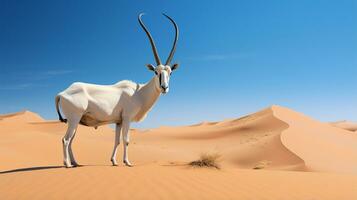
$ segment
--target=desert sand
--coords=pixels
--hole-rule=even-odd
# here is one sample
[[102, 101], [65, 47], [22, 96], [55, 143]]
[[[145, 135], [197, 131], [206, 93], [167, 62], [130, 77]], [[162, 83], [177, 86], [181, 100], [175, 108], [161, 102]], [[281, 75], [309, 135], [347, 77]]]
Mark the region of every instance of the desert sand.
[[[129, 150], [129, 157], [134, 166], [130, 168], [122, 165], [115, 167], [111, 166], [110, 158], [114, 142], [114, 132], [110, 127], [104, 126], [97, 129], [80, 126], [73, 145], [73, 150], [80, 167], [67, 169], [63, 167], [61, 138], [65, 135], [66, 125], [57, 121], [46, 121], [37, 114], [27, 111], [0, 116], [0, 199], [150, 199], [235, 199], [298, 200], [327, 199], [346, 200], [357, 199], [357, 133], [343, 128], [344, 126], [319, 122], [293, 110], [279, 106], [272, 106], [261, 111], [241, 118], [214, 122], [205, 122], [195, 125], [179, 127], [163, 127], [147, 130], [132, 129]], [[197, 160], [202, 153], [219, 153], [221, 169], [195, 168], [187, 165], [190, 161]], [[117, 161], [121, 160], [122, 151], [119, 151]]]
[[353, 122], [345, 120], [343, 121], [334, 122], [330, 123], [330, 124], [336, 127], [337, 127], [350, 131], [357, 131], [357, 122]]

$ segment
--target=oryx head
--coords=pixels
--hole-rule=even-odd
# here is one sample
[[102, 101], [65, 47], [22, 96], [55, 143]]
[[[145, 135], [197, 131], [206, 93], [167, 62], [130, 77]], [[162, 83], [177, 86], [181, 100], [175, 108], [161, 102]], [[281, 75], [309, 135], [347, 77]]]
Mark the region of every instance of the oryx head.
[[156, 76], [157, 87], [161, 92], [165, 94], [169, 91], [169, 82], [172, 71], [173, 71], [178, 68], [179, 65], [175, 63], [175, 64], [172, 65], [170, 64], [176, 49], [176, 45], [178, 38], [179, 32], [178, 27], [174, 20], [170, 17], [167, 15], [163, 13], [163, 15], [169, 19], [173, 24], [175, 29], [175, 37], [171, 51], [164, 65], [161, 61], [158, 53], [153, 39], [150, 33], [146, 27], [145, 26], [141, 19], [144, 14], [145, 13], [141, 13], [138, 17], [139, 23], [146, 33], [150, 41], [152, 49], [155, 59], [156, 62], [156, 66], [155, 66], [151, 64], [147, 64], [148, 69], [155, 72]]

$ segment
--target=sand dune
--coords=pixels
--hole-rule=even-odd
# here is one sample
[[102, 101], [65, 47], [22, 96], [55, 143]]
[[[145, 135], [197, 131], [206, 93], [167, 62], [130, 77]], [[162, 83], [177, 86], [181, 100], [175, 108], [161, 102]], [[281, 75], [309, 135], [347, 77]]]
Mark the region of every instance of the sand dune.
[[345, 121], [341, 121], [335, 122], [330, 123], [330, 125], [340, 128], [350, 131], [357, 131], [357, 122], [352, 122], [344, 120]]
[[25, 123], [36, 122], [43, 122], [44, 120], [43, 118], [36, 113], [34, 113], [30, 111], [25, 110], [25, 111], [18, 112], [16, 113], [12, 113], [0, 115], [0, 120], [5, 120], [9, 122], [21, 122]]
[[[357, 135], [353, 132], [322, 123], [296, 112], [280, 106], [273, 106], [258, 112], [241, 118], [215, 122], [206, 122], [190, 126], [176, 127], [164, 127], [147, 130], [131, 130], [131, 144], [129, 148], [129, 157], [136, 167], [128, 168], [123, 166], [112, 167], [110, 161], [114, 135], [112, 129], [108, 127], [91, 128], [80, 126], [73, 147], [77, 160], [83, 167], [68, 169], [62, 167], [62, 147], [61, 140], [66, 128], [65, 124], [54, 121], [46, 121], [36, 114], [28, 111], [0, 116], [0, 199], [357, 199]], [[200, 154], [206, 152], [221, 154], [220, 162], [223, 170], [191, 168], [185, 164], [198, 158]], [[121, 150], [117, 155], [123, 155]]]
[[299, 113], [293, 112], [289, 109], [275, 106], [274, 108], [275, 115], [289, 124], [289, 128], [282, 133], [282, 141], [290, 150], [303, 159], [308, 169], [315, 171], [346, 172], [357, 174], [356, 168], [357, 164], [357, 147], [356, 143], [357, 139], [357, 135], [351, 132], [332, 127], [330, 125], [318, 122]]

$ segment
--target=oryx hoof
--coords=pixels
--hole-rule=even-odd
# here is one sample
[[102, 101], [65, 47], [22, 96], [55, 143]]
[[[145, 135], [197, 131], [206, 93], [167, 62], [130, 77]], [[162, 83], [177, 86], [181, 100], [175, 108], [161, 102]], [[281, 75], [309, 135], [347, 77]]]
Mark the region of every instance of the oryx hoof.
[[134, 167], [133, 166], [128, 160], [124, 160], [123, 162], [126, 166], [130, 167]]
[[67, 168], [73, 168], [74, 166], [72, 164], [65, 162], [64, 161], [64, 166]]
[[76, 166], [70, 165], [65, 165], [66, 168], [74, 168]]
[[116, 160], [115, 159], [111, 159], [112, 165], [114, 166], [118, 166], [118, 164]]

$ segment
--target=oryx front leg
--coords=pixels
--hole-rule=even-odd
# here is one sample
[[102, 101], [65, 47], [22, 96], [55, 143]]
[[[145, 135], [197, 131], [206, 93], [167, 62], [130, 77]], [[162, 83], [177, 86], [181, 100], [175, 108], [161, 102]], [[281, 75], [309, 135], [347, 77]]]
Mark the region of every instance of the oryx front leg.
[[116, 160], [117, 150], [120, 143], [120, 142], [121, 126], [118, 124], [116, 124], [115, 135], [115, 140], [114, 147], [111, 159], [111, 161], [113, 165], [113, 166], [117, 166], [118, 165]]
[[132, 165], [129, 161], [128, 154], [129, 136], [130, 120], [124, 118], [122, 124], [123, 141], [124, 151], [123, 157], [123, 161], [126, 166], [132, 167]]
[[73, 163], [74, 165], [76, 161], [72, 160], [73, 156], [72, 151], [71, 153], [72, 155], [70, 155], [70, 150], [71, 151], [70, 147], [71, 141], [73, 138], [75, 134], [79, 121], [80, 120], [70, 120], [72, 121], [68, 121], [68, 126], [66, 134], [62, 140], [63, 144], [64, 158], [64, 165], [69, 168], [69, 167], [73, 167]]

